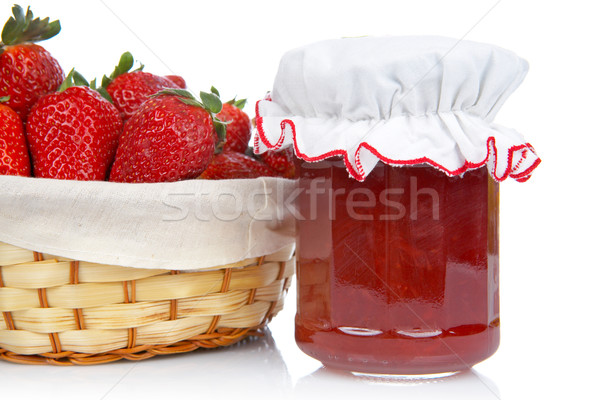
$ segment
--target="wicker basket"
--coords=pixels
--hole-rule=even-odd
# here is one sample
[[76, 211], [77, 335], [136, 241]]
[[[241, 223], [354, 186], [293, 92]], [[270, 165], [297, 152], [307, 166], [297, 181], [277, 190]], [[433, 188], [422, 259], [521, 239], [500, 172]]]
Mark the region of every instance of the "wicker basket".
[[78, 261], [34, 252], [0, 242], [0, 310], [3, 319], [0, 323], [0, 357], [9, 361], [26, 364], [83, 365], [106, 363], [122, 359], [140, 360], [159, 355], [187, 352], [200, 348], [212, 348], [232, 344], [255, 332], [262, 327], [281, 309], [294, 269], [293, 248], [287, 248], [277, 253], [197, 272], [131, 268]]

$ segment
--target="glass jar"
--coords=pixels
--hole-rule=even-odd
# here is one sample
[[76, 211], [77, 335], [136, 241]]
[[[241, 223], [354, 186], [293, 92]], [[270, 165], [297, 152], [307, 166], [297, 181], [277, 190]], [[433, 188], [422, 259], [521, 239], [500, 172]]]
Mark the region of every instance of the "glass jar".
[[332, 158], [315, 163], [296, 162], [300, 191], [297, 201], [297, 259], [298, 305], [295, 323], [297, 345], [306, 353], [330, 367], [365, 373], [384, 374], [435, 374], [464, 370], [493, 355], [499, 344], [498, 257], [498, 184], [490, 177], [486, 167], [466, 172], [461, 176], [450, 177], [433, 167], [424, 165], [395, 167], [380, 162], [362, 183], [350, 178], [342, 160]]

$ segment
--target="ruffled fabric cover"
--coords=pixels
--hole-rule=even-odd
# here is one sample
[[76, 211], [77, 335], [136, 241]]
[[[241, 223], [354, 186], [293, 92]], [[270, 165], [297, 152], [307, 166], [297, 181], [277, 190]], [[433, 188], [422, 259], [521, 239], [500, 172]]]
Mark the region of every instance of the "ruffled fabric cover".
[[256, 153], [293, 145], [296, 155], [307, 161], [317, 161], [336, 155], [343, 156], [350, 176], [362, 182], [380, 160], [391, 165], [407, 165], [427, 163], [451, 175], [459, 175], [468, 170], [487, 165], [491, 175], [498, 181], [511, 177], [518, 181], [526, 181], [540, 161], [533, 147], [515, 130], [491, 123], [500, 107], [523, 80], [528, 70], [528, 63], [509, 51], [490, 45], [439, 37], [362, 37], [324, 41], [289, 51], [282, 58], [272, 92], [256, 105], [257, 132], [254, 144]]

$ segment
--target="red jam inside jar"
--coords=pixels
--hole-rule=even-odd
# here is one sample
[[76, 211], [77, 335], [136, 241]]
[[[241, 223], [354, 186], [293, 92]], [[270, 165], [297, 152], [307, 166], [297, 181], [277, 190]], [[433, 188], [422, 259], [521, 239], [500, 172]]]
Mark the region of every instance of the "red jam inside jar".
[[452, 372], [467, 369], [492, 355], [499, 344], [498, 258], [498, 184], [490, 178], [485, 167], [452, 177], [428, 165], [393, 167], [380, 162], [362, 183], [350, 178], [342, 160], [330, 159], [314, 163], [297, 162], [300, 194], [297, 200], [297, 256], [298, 306], [296, 318], [296, 342], [303, 351], [329, 367], [374, 374], [430, 374]]

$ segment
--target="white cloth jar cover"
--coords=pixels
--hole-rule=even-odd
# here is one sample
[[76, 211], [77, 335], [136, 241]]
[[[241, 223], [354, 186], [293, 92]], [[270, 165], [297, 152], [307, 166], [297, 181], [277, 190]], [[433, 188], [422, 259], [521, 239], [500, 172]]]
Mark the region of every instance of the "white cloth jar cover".
[[324, 41], [289, 51], [283, 55], [271, 94], [256, 104], [257, 133], [254, 143], [256, 153], [293, 145], [296, 155], [307, 161], [317, 161], [333, 156], [343, 156], [350, 176], [362, 182], [380, 160], [391, 165], [410, 165], [427, 163], [451, 175], [459, 175], [468, 170], [487, 165], [490, 174], [498, 181], [511, 177], [518, 181], [526, 181], [540, 161], [531, 145], [517, 131], [491, 123], [506, 98], [520, 85], [528, 70], [528, 63], [509, 51], [490, 45], [439, 37], [362, 37]]

